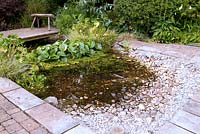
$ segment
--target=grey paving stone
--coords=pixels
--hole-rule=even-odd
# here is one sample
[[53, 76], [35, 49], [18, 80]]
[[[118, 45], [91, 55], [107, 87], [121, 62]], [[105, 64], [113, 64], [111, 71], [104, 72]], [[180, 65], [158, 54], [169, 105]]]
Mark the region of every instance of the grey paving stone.
[[159, 49], [147, 46], [143, 46], [136, 49], [141, 50], [151, 52], [156, 52], [160, 53], [161, 51]]
[[24, 89], [22, 88], [21, 88], [8, 92], [4, 93], [3, 95], [13, 103], [19, 107], [21, 108], [19, 109], [25, 110], [29, 109], [33, 107], [41, 104], [45, 102], [43, 101], [37, 97], [30, 93]]
[[200, 103], [196, 102], [192, 100], [191, 100], [184, 106], [183, 110], [190, 113], [194, 114], [198, 116], [200, 116]]
[[162, 54], [175, 57], [183, 58], [188, 57], [182, 53], [175, 51], [165, 51], [163, 52], [162, 53]]
[[170, 123], [166, 123], [163, 127], [160, 128], [157, 134], [192, 134], [192, 133], [175, 125]]
[[71, 129], [71, 130], [68, 131], [63, 134], [95, 134], [92, 130], [87, 127], [80, 125], [76, 127]]
[[178, 111], [175, 115], [171, 121], [173, 124], [177, 124], [176, 125], [186, 129], [194, 133], [199, 134], [200, 134], [200, 117], [194, 115], [184, 111]]
[[45, 103], [46, 104], [44, 104], [37, 106], [25, 111], [26, 113], [36, 120], [46, 128], [52, 133], [59, 134], [64, 132], [78, 125], [78, 123], [73, 120], [70, 116], [67, 116], [67, 115], [56, 108], [50, 105]]
[[1, 78], [0, 76], [0, 93], [2, 93], [15, 89], [16, 89], [21, 87], [12, 81], [6, 78]]

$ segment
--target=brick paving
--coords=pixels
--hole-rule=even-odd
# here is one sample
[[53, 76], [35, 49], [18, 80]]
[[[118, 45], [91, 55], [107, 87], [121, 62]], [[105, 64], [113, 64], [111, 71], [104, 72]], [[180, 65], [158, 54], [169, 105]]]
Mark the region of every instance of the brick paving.
[[0, 134], [50, 134], [43, 126], [38, 123], [24, 112], [21, 110], [16, 106], [5, 98], [1, 93], [0, 95]]
[[90, 129], [86, 127], [81, 125], [70, 116], [62, 112], [53, 106], [45, 102], [39, 98], [35, 96], [12, 81], [8, 79], [0, 77], [0, 134], [74, 134], [73, 131], [76, 134], [94, 134]]

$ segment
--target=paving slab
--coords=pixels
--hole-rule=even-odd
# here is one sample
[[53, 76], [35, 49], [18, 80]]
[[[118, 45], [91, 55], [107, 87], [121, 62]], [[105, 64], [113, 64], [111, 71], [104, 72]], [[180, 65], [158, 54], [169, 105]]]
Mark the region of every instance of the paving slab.
[[139, 50], [151, 52], [156, 52], [160, 53], [161, 51], [159, 49], [149, 46], [143, 46], [136, 48]]
[[37, 106], [25, 111], [25, 112], [36, 120], [41, 124], [47, 128], [48, 130], [54, 134], [59, 134], [64, 132], [79, 125], [79, 123], [75, 121], [69, 116], [67, 116], [67, 115], [56, 108], [49, 104], [46, 103], [38, 106]]
[[183, 128], [185, 128], [185, 129], [197, 134], [200, 134], [200, 117], [194, 115], [184, 111], [179, 110], [181, 111], [178, 111], [172, 119], [171, 122], [174, 124]]
[[2, 93], [10, 91], [16, 89], [21, 87], [12, 81], [6, 78], [1, 78], [0, 76], [0, 93]]
[[183, 110], [192, 114], [196, 115], [200, 117], [200, 103], [198, 102], [196, 102], [192, 100], [191, 100], [184, 106]]
[[194, 134], [186, 130], [175, 125], [171, 123], [167, 122], [164, 126], [161, 127], [157, 134]]
[[191, 99], [195, 101], [200, 103], [200, 93], [198, 94], [196, 94], [190, 97]]
[[90, 131], [92, 130], [88, 128], [88, 127], [80, 125], [76, 126], [78, 127], [73, 128], [70, 130], [64, 133], [65, 134], [96, 134], [92, 131]]
[[43, 101], [37, 97], [30, 93], [24, 89], [22, 88], [18, 88], [20, 89], [16, 89], [2, 94], [13, 103], [19, 107], [20, 109], [25, 110], [26, 110], [41, 104], [45, 102]]

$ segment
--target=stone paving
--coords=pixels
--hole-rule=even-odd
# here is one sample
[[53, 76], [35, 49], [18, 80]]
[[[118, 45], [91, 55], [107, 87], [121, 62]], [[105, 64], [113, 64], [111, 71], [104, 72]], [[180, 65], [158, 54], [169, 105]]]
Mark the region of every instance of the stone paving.
[[2, 95], [0, 93], [0, 134], [37, 134], [50, 134], [46, 129], [34, 120], [24, 112], [17, 107], [9, 101]]
[[[158, 132], [158, 134], [200, 134], [200, 88], [197, 93], [190, 96], [187, 103], [175, 113], [172, 119], [168, 121], [162, 126]], [[131, 48], [138, 51], [143, 51], [151, 56], [151, 55], [158, 54], [166, 55], [179, 58], [183, 58], [186, 59], [192, 63], [196, 63], [200, 68], [200, 47], [188, 46], [183, 45], [167, 44], [146, 43], [134, 40], [130, 42], [132, 44]]]
[[93, 134], [93, 133], [90, 129], [86, 127], [81, 125], [73, 119], [68, 115], [62, 112], [53, 106], [45, 102], [27, 91], [15, 83], [8, 79], [4, 78], [0, 78], [0, 134]]

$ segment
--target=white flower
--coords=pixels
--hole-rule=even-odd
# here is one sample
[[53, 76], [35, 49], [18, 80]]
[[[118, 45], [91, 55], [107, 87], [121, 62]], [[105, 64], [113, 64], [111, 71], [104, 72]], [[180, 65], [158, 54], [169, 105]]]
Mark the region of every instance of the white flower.
[[181, 6], [180, 5], [179, 9], [180, 11], [183, 7], [182, 3]]
[[192, 8], [190, 5], [189, 7], [190, 11]]

